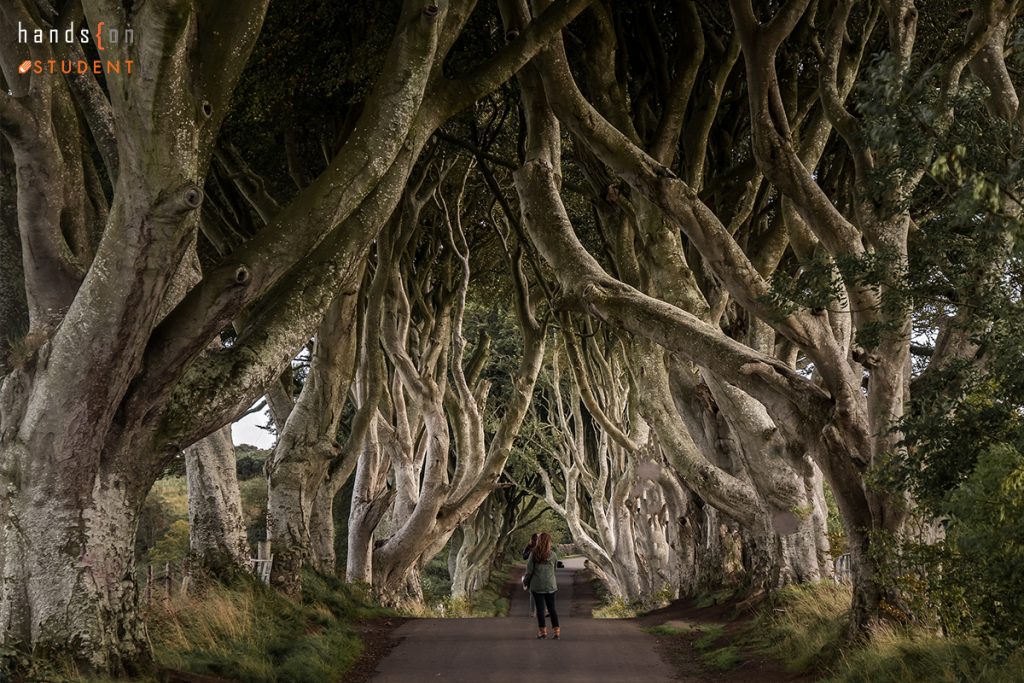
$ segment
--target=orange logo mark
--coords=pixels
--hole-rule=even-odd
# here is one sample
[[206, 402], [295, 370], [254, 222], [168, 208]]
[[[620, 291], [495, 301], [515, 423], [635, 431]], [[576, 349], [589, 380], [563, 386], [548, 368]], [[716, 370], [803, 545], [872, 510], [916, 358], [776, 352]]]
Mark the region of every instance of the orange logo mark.
[[20, 64], [18, 70], [19, 74], [26, 74], [32, 67], [32, 63], [29, 59]]

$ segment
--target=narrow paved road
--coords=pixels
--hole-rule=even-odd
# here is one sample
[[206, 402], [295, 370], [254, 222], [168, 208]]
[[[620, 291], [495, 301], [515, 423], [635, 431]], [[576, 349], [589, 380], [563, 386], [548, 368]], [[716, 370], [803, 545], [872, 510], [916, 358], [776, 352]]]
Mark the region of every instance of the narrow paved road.
[[401, 626], [393, 635], [403, 639], [379, 664], [374, 683], [424, 683], [432, 680], [453, 683], [520, 683], [526, 681], [549, 681], [557, 683], [669, 683], [673, 678], [670, 670], [655, 650], [655, 640], [632, 621], [591, 619], [588, 604], [572, 610], [574, 573], [582, 567], [582, 560], [567, 560], [565, 569], [558, 571], [558, 608], [562, 630], [562, 640], [536, 640], [536, 620], [529, 616], [527, 593], [520, 590], [514, 597], [509, 617], [464, 619], [413, 619]]

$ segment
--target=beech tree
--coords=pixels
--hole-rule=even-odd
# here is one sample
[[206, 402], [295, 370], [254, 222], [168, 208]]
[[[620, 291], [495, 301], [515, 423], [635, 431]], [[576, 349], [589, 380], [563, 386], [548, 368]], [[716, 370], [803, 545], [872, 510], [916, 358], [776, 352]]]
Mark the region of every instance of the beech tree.
[[184, 450], [189, 508], [190, 553], [199, 565], [217, 574], [248, 569], [250, 556], [236, 470], [236, 459], [230, 426], [226, 426]]
[[528, 528], [544, 509], [538, 507], [538, 500], [527, 491], [506, 481], [489, 496], [484, 503], [453, 532], [449, 547], [448, 571], [452, 581], [451, 595], [453, 599], [463, 599], [471, 602], [475, 593], [487, 583], [493, 570], [503, 567], [512, 534], [522, 528]]
[[[300, 346], [311, 338], [338, 290], [353, 278], [374, 237], [391, 213], [420, 151], [441, 122], [506, 80], [587, 3], [560, 2], [478, 66], [449, 78], [442, 67], [476, 3], [410, 0], [395, 8], [390, 47], [344, 138], [323, 169], [285, 206], [253, 205], [261, 222], [252, 233], [228, 231], [204, 217], [204, 192], [211, 159], [237, 83], [260, 33], [267, 1], [225, 4], [164, 1], [129, 4], [102, 0], [62, 3], [58, 15], [49, 4], [20, 0], [2, 7], [4, 35], [13, 35], [18, 22], [35, 29], [75, 22], [133, 28], [138, 41], [107, 46], [106, 58], [133, 61], [133, 72], [107, 73], [104, 81], [17, 72], [25, 59], [48, 60], [64, 47], [3, 41], [0, 113], [17, 180], [17, 217], [22, 270], [5, 267], [4, 292], [24, 291], [25, 308], [5, 306], [5, 315], [28, 315], [4, 323], [3, 330], [24, 330], [13, 346], [21, 350], [5, 363], [0, 398], [0, 460], [3, 472], [0, 619], [4, 642], [18, 642], [39, 653], [68, 654], [88, 670], [119, 671], [146, 657], [147, 646], [138, 614], [132, 555], [135, 522], [142, 499], [170, 457], [242, 414], [282, 371]], [[228, 251], [204, 265], [195, 255], [201, 226]], [[233, 344], [211, 350], [210, 343], [232, 323], [239, 328]]]
[[[737, 87], [749, 104], [749, 151], [756, 166], [736, 172], [745, 182], [727, 205], [708, 204], [714, 194], [700, 192], [708, 158], [706, 138], [678, 140], [678, 152], [695, 164], [678, 165], [676, 136], [665, 134], [678, 129], [681, 105], [665, 86], [673, 84], [689, 95], [685, 64], [675, 64], [674, 79], [651, 87], [659, 99], [638, 97], [629, 103], [643, 128], [607, 104], [610, 93], [629, 91], [622, 81], [592, 87], [589, 102], [577, 85], [563, 42], [555, 41], [519, 76], [529, 130], [526, 163], [515, 174], [525, 226], [543, 258], [554, 267], [565, 301], [694, 364], [718, 383], [727, 383], [762, 405], [784, 442], [810, 453], [836, 495], [853, 556], [854, 595], [851, 626], [859, 630], [880, 617], [884, 605], [900, 604], [880, 572], [870, 544], [878, 532], [898, 532], [907, 506], [902, 497], [870, 487], [867, 473], [888, 454], [901, 449], [897, 426], [910, 388], [909, 375], [911, 306], [897, 291], [900, 276], [908, 266], [908, 236], [914, 221], [905, 202], [921, 182], [954, 114], [954, 102], [969, 64], [977, 63], [994, 96], [993, 111], [1010, 110], [1012, 88], [1001, 64], [1006, 23], [1016, 18], [1017, 6], [996, 2], [975, 4], [964, 43], [930, 56], [941, 68], [928, 70], [914, 51], [919, 12], [912, 2], [879, 3], [884, 19], [877, 48], [887, 54], [886, 92], [873, 102], [867, 94], [852, 112], [845, 102], [862, 69], [862, 55], [876, 35], [873, 10], [851, 21], [853, 3], [842, 2], [826, 7], [798, 1], [755, 9], [747, 0], [735, 0], [728, 16], [706, 15], [709, 23], [727, 21], [730, 44], [739, 47], [745, 69]], [[626, 241], [639, 250], [655, 243], [662, 263], [674, 264], [680, 277], [662, 278], [649, 268], [647, 289], [627, 272], [610, 273], [579, 241], [558, 191], [562, 165], [557, 120], [573, 134], [579, 155], [593, 155], [612, 181], [605, 199], [654, 204], [675, 227], [661, 242], [641, 234]], [[795, 300], [769, 278], [788, 248], [799, 261], [813, 255], [832, 264], [824, 304]], [[912, 101], [929, 143], [907, 151], [905, 141], [879, 140], [870, 130], [882, 116], [894, 116]], [[710, 322], [684, 300], [654, 288], [688, 281], [689, 272], [712, 294]], [[718, 324], [727, 307], [736, 310], [752, 331], [770, 329], [769, 344], [729, 337]], [[743, 489], [723, 478], [703, 491], [713, 504], [737, 506]], [[594, 9], [600, 36], [590, 44], [625, 47], [605, 9]], [[752, 209], [780, 199], [765, 233], [750, 232]], [[506, 18], [513, 24], [529, 16], [526, 5], [514, 3]], [[870, 264], [881, 262], [892, 277], [865, 276]], [[691, 110], [697, 133], [705, 110]], [[716, 39], [726, 62], [734, 49]], [[833, 127], [840, 139], [827, 148]], [[849, 184], [834, 178], [851, 172]], [[827, 152], [827, 167], [815, 171]]]
[[[499, 0], [496, 8], [467, 0], [300, 5], [298, 0], [195, 1], [12, 0], [0, 7], [0, 35], [70, 26], [132, 28], [136, 40], [106, 44], [104, 58], [133, 68], [63, 76], [32, 65], [95, 57], [97, 45], [0, 41], [0, 638], [46, 656], [69, 656], [88, 672], [128, 672], [148, 656], [134, 576], [134, 535], [145, 495], [173, 457], [186, 453], [194, 550], [218, 565], [244, 560], [226, 427], [266, 395], [281, 435], [267, 469], [275, 586], [297, 597], [303, 564], [333, 568], [333, 497], [354, 476], [348, 532], [348, 578], [370, 582], [387, 603], [418, 599], [418, 570], [454, 536], [459, 592], [477, 586], [474, 539], [500, 537], [495, 489], [532, 402], [545, 357], [548, 318], [559, 320], [566, 373], [548, 415], [565, 432], [544, 444], [561, 464], [544, 495], [566, 515], [610, 584], [632, 597], [667, 581], [684, 589], [725, 562], [696, 560], [696, 541], [737, 528], [747, 574], [756, 589], [827, 576], [823, 480], [836, 498], [853, 559], [852, 630], [859, 632], [902, 602], [875, 547], [881, 534], [898, 535], [913, 504], [904, 491], [871, 485], [879, 467], [913, 458], [902, 429], [909, 401], [953, 367], [986, 368], [991, 319], [963, 304], [1008, 272], [1021, 210], [1015, 173], [967, 173], [961, 120], [1015, 137], [1020, 103], [1007, 55], [1019, 23], [1020, 3], [821, 0], [621, 3], [610, 0]], [[504, 265], [521, 341], [509, 388], [495, 404], [485, 339], [470, 346], [464, 326], [479, 255], [475, 232], [486, 231]], [[944, 226], [935, 198], [953, 178], [1001, 219], [972, 271], [937, 291], [906, 286], [922, 270], [951, 271], [954, 249], [930, 256], [925, 246]], [[297, 352], [309, 345], [311, 368], [300, 393], [279, 386]], [[584, 329], [610, 341], [606, 349], [580, 340]], [[505, 137], [494, 144], [495, 110]], [[1004, 146], [1012, 168], [1020, 149]]]
[[[369, 582], [385, 602], [420, 602], [419, 569], [443, 548], [457, 528], [488, 499], [495, 487], [530, 404], [544, 354], [544, 324], [536, 319], [536, 305], [517, 249], [507, 243], [515, 309], [522, 338], [522, 354], [492, 431], [485, 428], [490, 382], [480, 376], [487, 356], [486, 338], [480, 340], [469, 359], [463, 329], [471, 274], [471, 239], [467, 238], [468, 222], [474, 219], [464, 200], [469, 169], [457, 173], [440, 167], [441, 181], [412, 187], [404, 208], [389, 225], [387, 243], [379, 242], [367, 310], [363, 366], [378, 376], [374, 381], [382, 401], [363, 436], [349, 521], [348, 579]], [[445, 226], [446, 238], [439, 243], [435, 235], [422, 233], [422, 224]], [[455, 185], [449, 201], [440, 197], [446, 178]], [[429, 219], [422, 213], [430, 198], [438, 201]]]

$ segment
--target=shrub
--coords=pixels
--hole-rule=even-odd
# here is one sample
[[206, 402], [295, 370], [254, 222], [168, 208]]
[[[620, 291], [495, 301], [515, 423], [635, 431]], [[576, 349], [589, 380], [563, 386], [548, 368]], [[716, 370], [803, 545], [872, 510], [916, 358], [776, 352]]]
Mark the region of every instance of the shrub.
[[188, 521], [179, 519], [172, 522], [163, 535], [156, 543], [148, 554], [149, 563], [178, 562], [188, 555], [190, 547], [190, 530]]

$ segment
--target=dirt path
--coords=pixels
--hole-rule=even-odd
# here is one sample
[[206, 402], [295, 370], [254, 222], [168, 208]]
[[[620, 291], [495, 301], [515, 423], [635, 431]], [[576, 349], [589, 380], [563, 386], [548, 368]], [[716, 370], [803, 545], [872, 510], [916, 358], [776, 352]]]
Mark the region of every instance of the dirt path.
[[428, 681], [442, 681], [460, 683], [496, 683], [547, 680], [563, 683], [667, 683], [673, 680], [673, 672], [656, 650], [656, 641], [632, 621], [591, 619], [588, 595], [574, 586], [574, 574], [582, 568], [582, 560], [567, 560], [565, 569], [558, 571], [558, 607], [562, 631], [562, 640], [536, 640], [536, 621], [529, 616], [527, 593], [521, 590], [513, 598], [509, 616], [505, 618], [449, 619], [413, 619], [399, 627], [392, 635], [403, 640], [378, 664], [373, 683], [420, 683]]

